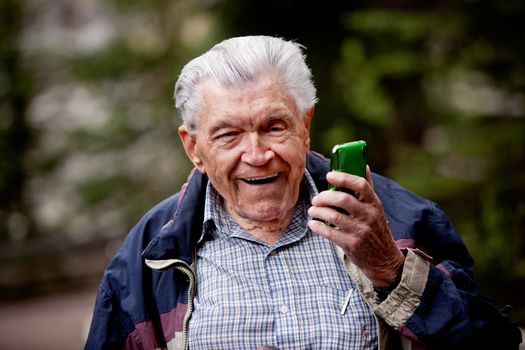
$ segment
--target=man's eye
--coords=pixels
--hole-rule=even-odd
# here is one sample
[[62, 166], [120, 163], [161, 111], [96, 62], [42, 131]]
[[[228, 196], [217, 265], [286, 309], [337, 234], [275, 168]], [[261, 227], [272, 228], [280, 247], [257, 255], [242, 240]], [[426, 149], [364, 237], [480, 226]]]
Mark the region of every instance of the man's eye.
[[269, 131], [273, 133], [278, 133], [284, 131], [286, 129], [285, 125], [281, 123], [276, 123], [278, 124], [273, 124], [269, 127]]
[[215, 138], [215, 139], [222, 140], [233, 138], [238, 135], [238, 132], [236, 131], [227, 131], [229, 132], [225, 132], [218, 134]]

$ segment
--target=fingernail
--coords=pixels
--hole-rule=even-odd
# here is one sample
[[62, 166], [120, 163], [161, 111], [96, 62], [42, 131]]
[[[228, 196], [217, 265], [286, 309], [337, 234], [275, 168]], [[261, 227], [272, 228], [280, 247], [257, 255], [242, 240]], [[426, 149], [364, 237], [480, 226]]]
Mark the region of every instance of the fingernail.
[[337, 173], [333, 171], [329, 171], [331, 172], [328, 172], [326, 177], [329, 182], [334, 180], [337, 176]]

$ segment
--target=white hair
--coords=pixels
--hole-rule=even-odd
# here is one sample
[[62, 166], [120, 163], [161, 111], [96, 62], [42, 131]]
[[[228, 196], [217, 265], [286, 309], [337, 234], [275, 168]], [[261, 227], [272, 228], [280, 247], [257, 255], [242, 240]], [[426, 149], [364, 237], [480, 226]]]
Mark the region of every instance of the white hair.
[[274, 74], [279, 80], [283, 87], [294, 100], [299, 111], [303, 112], [314, 106], [317, 101], [316, 90], [312, 80], [312, 74], [306, 63], [302, 45], [279, 38], [266, 36], [245, 36], [224, 40], [200, 56], [192, 60], [185, 65], [175, 85], [174, 97], [175, 105], [184, 124], [191, 130], [196, 129], [196, 118], [202, 105], [201, 95], [198, 88], [200, 82], [206, 79], [210, 79], [226, 87], [232, 87], [255, 79], [265, 73]]

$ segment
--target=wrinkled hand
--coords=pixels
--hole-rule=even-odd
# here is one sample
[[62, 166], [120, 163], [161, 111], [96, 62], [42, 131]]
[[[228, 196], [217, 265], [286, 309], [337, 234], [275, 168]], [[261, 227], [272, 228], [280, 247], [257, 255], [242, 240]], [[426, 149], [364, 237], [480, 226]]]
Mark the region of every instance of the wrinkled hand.
[[[387, 287], [394, 281], [398, 269], [404, 262], [404, 255], [397, 247], [394, 241], [386, 219], [381, 201], [374, 192], [370, 169], [367, 165], [367, 179], [336, 171], [327, 173], [327, 181], [335, 185], [346, 188], [353, 192], [355, 196], [339, 191], [323, 191], [312, 199], [312, 204], [307, 213], [316, 220], [309, 220], [308, 225], [312, 231], [332, 241], [341, 248], [352, 262], [363, 271], [376, 287]], [[334, 208], [344, 209], [345, 213]], [[327, 223], [335, 225], [335, 227], [330, 227]]]

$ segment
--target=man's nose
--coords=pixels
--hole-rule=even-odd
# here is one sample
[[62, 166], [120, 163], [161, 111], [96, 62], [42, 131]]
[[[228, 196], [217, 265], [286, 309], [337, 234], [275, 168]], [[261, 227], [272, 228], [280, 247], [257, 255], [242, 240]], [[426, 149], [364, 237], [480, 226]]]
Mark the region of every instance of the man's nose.
[[245, 148], [243, 152], [240, 160], [253, 166], [261, 166], [266, 164], [270, 159], [274, 157], [274, 153], [271, 149], [261, 138], [257, 133], [250, 134], [245, 141]]

